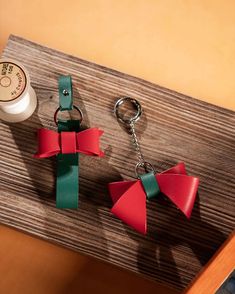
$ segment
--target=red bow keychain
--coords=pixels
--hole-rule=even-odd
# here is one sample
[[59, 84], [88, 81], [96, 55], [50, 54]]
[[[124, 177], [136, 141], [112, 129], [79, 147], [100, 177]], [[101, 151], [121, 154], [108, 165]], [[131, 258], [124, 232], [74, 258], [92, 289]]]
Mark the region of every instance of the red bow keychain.
[[[114, 182], [109, 184], [109, 191], [114, 204], [112, 208], [111, 212], [130, 226], [142, 234], [146, 234], [147, 230], [146, 198], [146, 186], [142, 179], [134, 181], [128, 181]], [[159, 188], [151, 198], [156, 197], [160, 191], [169, 198], [189, 219], [190, 217], [195, 200], [199, 183], [199, 179], [195, 177], [186, 175], [185, 164], [183, 162], [159, 174], [154, 175], [154, 179], [155, 179]], [[153, 186], [155, 183], [149, 183]], [[154, 187], [148, 187], [151, 189]]]
[[[58, 85], [59, 91], [59, 106], [54, 114], [54, 121], [58, 128], [58, 132], [45, 129], [38, 129], [38, 150], [34, 157], [39, 158], [44, 158], [56, 155], [57, 168], [56, 177], [56, 207], [62, 209], [78, 209], [79, 182], [79, 153], [83, 153], [87, 155], [96, 156], [100, 157], [104, 155], [99, 146], [99, 140], [103, 132], [97, 128], [92, 128], [81, 131], [81, 123], [83, 119], [83, 114], [79, 107], [75, 106], [73, 102], [72, 80], [71, 76], [60, 76]], [[66, 120], [57, 119], [58, 111], [71, 111], [74, 109], [81, 115], [79, 120], [70, 119]]]
[[59, 153], [65, 154], [74, 153], [83, 153], [87, 155], [92, 155], [101, 157], [105, 154], [100, 150], [99, 145], [99, 139], [103, 132], [97, 128], [91, 128], [77, 133], [75, 132], [64, 132], [58, 133], [54, 131], [46, 129], [38, 129], [38, 152], [34, 156], [37, 158], [44, 158], [53, 156]]
[[[168, 170], [159, 174], [154, 175], [154, 169], [150, 163], [146, 162], [142, 153], [137, 137], [134, 126], [134, 122], [138, 120], [142, 112], [141, 104], [135, 99], [124, 97], [117, 101], [114, 108], [114, 112], [118, 120], [127, 125], [132, 136], [133, 142], [138, 155], [138, 162], [136, 165], [136, 174], [139, 179], [135, 181], [128, 181], [114, 182], [109, 184], [109, 190], [113, 203], [111, 211], [114, 214], [124, 222], [142, 234], [146, 234], [147, 230], [146, 198], [149, 199], [157, 197], [160, 192], [167, 196], [189, 219], [194, 205], [199, 183], [198, 177], [187, 176], [184, 163], [180, 163]], [[128, 119], [120, 115], [119, 108], [124, 102], [129, 102], [136, 108], [137, 112], [133, 117]], [[145, 174], [139, 175], [138, 170], [140, 167], [144, 168], [146, 172]]]

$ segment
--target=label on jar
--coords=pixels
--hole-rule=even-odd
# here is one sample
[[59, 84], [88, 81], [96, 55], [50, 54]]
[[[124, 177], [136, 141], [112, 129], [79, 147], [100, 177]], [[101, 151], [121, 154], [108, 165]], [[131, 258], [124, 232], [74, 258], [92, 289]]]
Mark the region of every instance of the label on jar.
[[17, 98], [24, 92], [26, 85], [27, 81], [25, 73], [22, 68], [18, 65], [12, 62], [2, 61], [0, 61], [0, 102], [8, 102], [13, 100]]

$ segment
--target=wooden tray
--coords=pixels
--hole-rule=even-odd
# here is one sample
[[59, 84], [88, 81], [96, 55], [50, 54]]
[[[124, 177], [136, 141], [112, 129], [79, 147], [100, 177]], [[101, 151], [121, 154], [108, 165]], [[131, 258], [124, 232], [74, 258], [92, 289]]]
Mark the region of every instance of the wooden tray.
[[234, 285], [235, 269], [235, 230], [231, 235], [216, 253], [213, 257], [203, 269], [197, 277], [187, 289], [184, 294], [225, 294], [234, 293], [233, 291], [228, 289], [229, 287], [231, 290], [231, 284], [228, 287], [229, 279], [231, 283], [230, 277], [233, 276], [233, 283]]
[[[234, 227], [235, 198], [235, 113], [155, 85], [148, 82], [33, 43], [15, 36], [11, 36], [2, 56], [20, 60], [29, 71], [39, 102], [38, 110], [29, 120], [18, 124], [0, 124], [1, 143], [0, 148], [0, 182], [1, 186], [0, 201], [0, 222], [34, 235], [141, 274], [150, 278], [170, 285], [175, 288], [182, 289], [187, 285], [224, 241]], [[198, 198], [190, 222], [168, 201], [161, 198], [148, 203], [148, 235], [144, 237], [125, 225], [110, 213], [111, 203], [106, 187], [108, 182], [134, 178], [136, 155], [131, 145], [129, 135], [125, 133], [112, 114], [114, 102], [121, 94], [137, 98], [143, 106], [144, 113], [137, 125], [137, 129], [146, 159], [153, 163], [159, 173], [180, 161], [185, 161], [189, 174], [200, 176], [201, 181]], [[36, 149], [36, 130], [41, 127], [54, 128], [53, 114], [58, 105], [57, 81], [60, 74], [71, 74], [73, 79], [75, 103], [80, 106], [85, 114], [85, 126], [98, 126], [106, 131], [102, 138], [102, 146], [106, 154], [105, 158], [99, 159], [81, 155], [80, 195], [78, 211], [55, 209], [55, 159], [38, 160], [31, 157]]]

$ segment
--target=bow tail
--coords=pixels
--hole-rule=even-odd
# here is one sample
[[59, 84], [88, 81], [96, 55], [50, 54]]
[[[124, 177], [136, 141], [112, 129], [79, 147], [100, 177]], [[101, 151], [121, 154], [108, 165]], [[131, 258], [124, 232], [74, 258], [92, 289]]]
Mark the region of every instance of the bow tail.
[[196, 197], [199, 183], [199, 179], [196, 177], [179, 174], [172, 174], [165, 173], [156, 175], [156, 178], [162, 193], [169, 197], [172, 202], [185, 214], [187, 218], [190, 218]]
[[[120, 184], [116, 183], [110, 184], [109, 188], [113, 199], [116, 201], [110, 211], [124, 222], [142, 234], [146, 234], [147, 228], [146, 202], [146, 196], [141, 184], [139, 180], [135, 182], [125, 182]], [[120, 197], [120, 192], [116, 188], [127, 189]]]

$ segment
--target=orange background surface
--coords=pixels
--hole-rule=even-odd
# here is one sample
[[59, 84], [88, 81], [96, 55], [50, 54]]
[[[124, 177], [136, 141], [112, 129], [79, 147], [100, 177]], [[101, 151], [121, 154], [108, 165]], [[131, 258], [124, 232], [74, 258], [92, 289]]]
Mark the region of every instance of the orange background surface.
[[[72, 0], [66, 1], [56, 0], [0, 0], [0, 51], [4, 48], [9, 34], [12, 33], [42, 44], [74, 55], [145, 79], [185, 94], [225, 107], [235, 110], [235, 0], [118, 0]], [[136, 293], [164, 293], [163, 287], [156, 292], [156, 285], [116, 269], [89, 259], [78, 254], [30, 237], [1, 226], [0, 231], [0, 293], [7, 293], [109, 293], [128, 293], [124, 291]], [[172, 293], [167, 289], [168, 294]]]
[[229, 0], [78, 0], [58, 1], [52, 0], [0, 0], [0, 45], [2, 49], [10, 33], [19, 35], [48, 46], [80, 57], [148, 80], [171, 89], [235, 110], [235, 0]]

